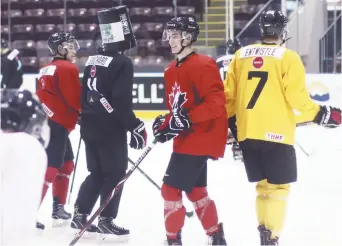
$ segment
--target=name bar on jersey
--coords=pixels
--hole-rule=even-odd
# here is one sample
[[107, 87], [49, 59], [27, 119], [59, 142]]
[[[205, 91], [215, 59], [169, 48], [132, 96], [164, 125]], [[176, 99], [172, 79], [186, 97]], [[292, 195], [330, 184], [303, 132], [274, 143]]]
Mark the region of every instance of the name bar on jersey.
[[113, 57], [98, 55], [94, 56], [90, 56], [87, 61], [85, 65], [85, 66], [94, 65], [108, 67], [110, 63], [113, 59]]
[[243, 58], [261, 56], [274, 57], [280, 59], [281, 59], [285, 51], [286, 50], [282, 47], [245, 47], [241, 49], [240, 54], [240, 58]]

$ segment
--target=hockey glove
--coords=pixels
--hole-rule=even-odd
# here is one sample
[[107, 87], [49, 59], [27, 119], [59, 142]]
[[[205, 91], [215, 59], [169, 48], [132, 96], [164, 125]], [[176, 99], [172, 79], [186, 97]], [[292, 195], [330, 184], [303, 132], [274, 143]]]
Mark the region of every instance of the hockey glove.
[[147, 134], [144, 123], [139, 119], [137, 119], [137, 123], [135, 127], [131, 131], [130, 147], [134, 149], [143, 149], [146, 145], [147, 138]]
[[330, 106], [320, 106], [320, 109], [315, 118], [313, 121], [315, 123], [319, 125], [321, 125], [328, 128], [334, 128], [340, 125], [341, 125], [341, 109], [332, 107]]
[[152, 127], [153, 133], [159, 129], [161, 125], [165, 122], [165, 117], [168, 115], [159, 115], [154, 121]]
[[185, 130], [189, 129], [191, 126], [191, 122], [187, 113], [185, 110], [180, 110], [176, 109], [178, 110], [173, 110], [173, 112], [168, 114], [164, 116], [158, 116], [153, 124], [153, 131], [154, 135], [158, 140], [159, 142], [163, 143], [172, 139], [179, 135], [179, 134]]

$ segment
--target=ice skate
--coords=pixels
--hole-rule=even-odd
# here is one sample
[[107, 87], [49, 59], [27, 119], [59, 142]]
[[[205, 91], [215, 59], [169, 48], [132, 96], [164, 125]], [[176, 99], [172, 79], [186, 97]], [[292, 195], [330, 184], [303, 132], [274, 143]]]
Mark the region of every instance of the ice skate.
[[71, 213], [66, 212], [63, 204], [59, 204], [58, 198], [54, 198], [53, 207], [52, 217], [53, 221], [52, 223], [52, 227], [58, 227], [66, 225], [69, 223], [72, 216]]
[[166, 240], [164, 245], [182, 245], [181, 231], [180, 230], [177, 234], [177, 238], [175, 239], [166, 238], [168, 239]]
[[36, 221], [36, 235], [38, 236], [42, 235], [42, 234], [45, 229], [45, 225], [41, 223], [38, 221]]
[[214, 234], [209, 236], [207, 243], [207, 245], [227, 245], [225, 238], [224, 232], [223, 229], [223, 224], [221, 223], [217, 226], [219, 226], [219, 230], [215, 233]]
[[258, 228], [260, 235], [260, 242], [261, 246], [270, 246], [279, 245], [278, 241], [279, 239], [278, 237], [274, 238], [271, 238], [271, 234], [272, 234], [270, 230], [265, 227], [264, 225], [259, 225]]
[[36, 224], [36, 228], [43, 231], [44, 229], [45, 231], [45, 225], [37, 221]]
[[234, 143], [233, 144], [232, 148], [233, 156], [234, 160], [243, 161], [243, 157], [242, 152], [238, 144], [236, 142]]
[[98, 231], [101, 236], [102, 240], [108, 239], [118, 241], [127, 241], [129, 238], [130, 231], [129, 230], [122, 227], [117, 226], [113, 221], [113, 217], [99, 217], [98, 227]]
[[[78, 233], [84, 226], [87, 222], [87, 214], [84, 214], [74, 213], [74, 216], [71, 222], [70, 226], [74, 231], [75, 229], [75, 233]], [[96, 225], [91, 224], [87, 229], [84, 234], [84, 238], [96, 238], [97, 236], [98, 229]]]

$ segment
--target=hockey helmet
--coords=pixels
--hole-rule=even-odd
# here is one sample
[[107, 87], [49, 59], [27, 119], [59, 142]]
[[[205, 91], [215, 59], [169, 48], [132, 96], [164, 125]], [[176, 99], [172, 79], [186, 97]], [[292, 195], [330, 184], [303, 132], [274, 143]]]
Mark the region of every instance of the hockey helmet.
[[190, 16], [191, 17], [177, 17], [173, 18], [168, 22], [166, 23], [166, 27], [163, 33], [162, 39], [163, 41], [167, 41], [170, 39], [171, 35], [174, 35], [175, 31], [179, 32], [183, 41], [185, 39], [190, 39], [191, 43], [196, 42], [199, 34], [200, 30], [199, 26], [194, 17]]
[[48, 40], [48, 45], [50, 52], [54, 55], [58, 54], [58, 47], [60, 46], [65, 49], [69, 47], [74, 48], [76, 52], [77, 51], [80, 49], [78, 42], [74, 36], [69, 33], [55, 33], [51, 35]]
[[261, 32], [261, 36], [264, 38], [280, 38], [284, 41], [286, 40], [287, 32], [288, 32], [287, 27], [287, 18], [283, 15], [281, 11], [277, 10], [265, 10], [261, 15], [259, 21], [259, 25]]
[[226, 44], [226, 53], [229, 54], [233, 55], [238, 50], [242, 47], [239, 41], [240, 40], [234, 39], [235, 40], [229, 39]]
[[24, 132], [33, 136], [37, 138], [43, 145], [47, 146], [50, 136], [50, 130], [47, 121], [48, 118], [42, 107], [37, 97], [27, 90], [5, 89], [1, 89], [1, 130], [8, 130], [12, 132]]
[[118, 52], [127, 50], [136, 47], [136, 39], [133, 32], [131, 21], [129, 16], [127, 7], [123, 5], [99, 11], [98, 11], [97, 15], [98, 17], [101, 35], [102, 41], [103, 46], [105, 50]]

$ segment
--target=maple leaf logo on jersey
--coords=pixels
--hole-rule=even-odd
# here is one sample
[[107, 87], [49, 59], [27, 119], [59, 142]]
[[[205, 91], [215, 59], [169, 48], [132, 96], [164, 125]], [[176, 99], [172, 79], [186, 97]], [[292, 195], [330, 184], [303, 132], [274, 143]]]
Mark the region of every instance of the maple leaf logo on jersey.
[[182, 108], [183, 104], [187, 101], [186, 94], [186, 92], [182, 92], [180, 87], [176, 82], [172, 88], [172, 92], [169, 95], [169, 103], [172, 109], [174, 110], [180, 108]]

